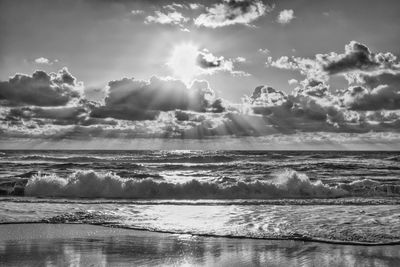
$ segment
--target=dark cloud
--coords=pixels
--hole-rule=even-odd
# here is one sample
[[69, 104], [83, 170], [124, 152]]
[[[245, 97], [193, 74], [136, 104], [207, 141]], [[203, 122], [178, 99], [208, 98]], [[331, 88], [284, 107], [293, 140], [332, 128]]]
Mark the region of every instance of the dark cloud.
[[17, 119], [32, 119], [37, 118], [53, 120], [70, 120], [72, 125], [77, 123], [77, 118], [81, 115], [86, 113], [86, 110], [82, 107], [70, 107], [52, 108], [30, 107], [19, 107], [10, 109], [8, 116]]
[[[283, 133], [304, 132], [334, 132], [365, 133], [371, 131], [399, 131], [400, 117], [400, 63], [392, 53], [373, 53], [364, 45], [353, 41], [346, 46], [344, 55], [333, 53], [322, 55], [316, 55], [315, 59], [281, 57], [277, 61], [268, 60], [269, 65], [283, 69], [298, 70], [307, 77], [291, 94], [287, 94], [269, 87], [257, 87], [251, 96], [244, 100], [251, 113], [265, 117], [268, 125], [272, 125]], [[349, 88], [333, 93], [328, 84], [329, 76], [335, 74], [343, 74], [350, 84]]]
[[272, 7], [267, 6], [260, 0], [225, 0], [220, 3], [215, 4], [211, 7], [207, 8], [205, 13], [199, 15], [194, 21], [195, 25], [213, 28], [221, 27], [230, 25], [239, 24], [249, 25], [249, 24], [265, 14], [266, 11], [272, 10]]
[[369, 48], [362, 44], [353, 41], [346, 45], [344, 54], [340, 54], [320, 55], [320, 59], [322, 60], [323, 64], [323, 70], [331, 75], [355, 70], [359, 70], [366, 71], [375, 69], [380, 66], [380, 63], [376, 60], [374, 55], [370, 52]]
[[251, 97], [247, 98], [245, 103], [250, 109], [249, 114], [254, 114], [263, 116], [267, 127], [272, 127], [282, 133], [309, 132], [318, 132], [322, 131], [329, 132], [343, 132], [358, 133], [367, 132], [371, 130], [381, 131], [385, 131], [389, 129], [393, 130], [394, 125], [388, 125], [384, 120], [376, 124], [371, 124], [364, 115], [354, 111], [348, 110], [342, 106], [339, 97], [330, 93], [324, 83], [316, 81], [306, 81], [291, 94], [287, 95], [282, 92], [269, 87], [257, 87], [254, 91]]
[[353, 73], [367, 73], [385, 71], [400, 71], [400, 63], [396, 56], [391, 53], [374, 53], [365, 45], [355, 41], [352, 41], [345, 46], [345, 52], [341, 54], [333, 52], [325, 54], [317, 54], [314, 59], [295, 57], [291, 57], [283, 56], [274, 61], [270, 56], [266, 63], [267, 65], [281, 69], [296, 70], [310, 79], [325, 80], [329, 79], [329, 75], [341, 74], [350, 79]]
[[243, 58], [235, 59], [226, 59], [222, 56], [218, 57], [214, 55], [206, 49], [202, 49], [204, 50], [198, 52], [198, 55], [196, 60], [197, 64], [200, 68], [201, 71], [198, 73], [207, 74], [212, 74], [219, 71], [228, 72], [233, 75], [242, 76], [250, 76], [250, 74], [239, 70], [235, 70], [234, 62], [242, 62]]
[[30, 76], [22, 74], [17, 74], [8, 80], [9, 81], [0, 82], [0, 103], [3, 105], [11, 105], [9, 106], [22, 105], [49, 106], [62, 106], [74, 100], [78, 100], [81, 96], [82, 92], [82, 84], [78, 83], [75, 78], [70, 74], [66, 68], [64, 68], [57, 73], [52, 73], [48, 74], [43, 71], [36, 71]]
[[400, 62], [396, 56], [389, 52], [383, 53], [374, 53], [365, 45], [355, 41], [352, 41], [345, 46], [345, 53], [339, 54], [333, 52], [326, 54], [317, 54], [314, 59], [291, 57], [291, 58], [284, 56], [274, 61], [271, 57], [268, 58], [267, 65], [282, 69], [299, 70], [301, 74], [305, 75], [308, 84], [304, 84], [301, 93], [317, 97], [322, 97], [328, 93], [329, 87], [325, 85], [328, 81], [331, 75], [340, 74], [344, 76], [349, 83], [349, 87], [345, 90], [341, 90], [335, 102], [340, 102], [346, 109], [359, 111], [394, 110], [400, 109]]
[[354, 110], [378, 110], [382, 109], [389, 110], [395, 110], [400, 109], [400, 72], [398, 73], [386, 73], [367, 75], [368, 74], [363, 74], [358, 77], [359, 86], [353, 86], [348, 88], [345, 92], [343, 98], [344, 104]]
[[327, 85], [322, 81], [317, 80], [313, 79], [306, 79], [300, 84], [303, 86], [295, 88], [297, 89], [297, 93], [316, 97], [321, 98], [326, 96], [329, 95], [329, 86]]
[[105, 104], [93, 110], [90, 116], [103, 118], [110, 117], [118, 119], [133, 120], [154, 120], [162, 111], [183, 110], [190, 110], [198, 112], [205, 112], [211, 109], [215, 109], [211, 105], [210, 98], [214, 95], [206, 81], [194, 81], [189, 89], [182, 81], [169, 79], [161, 79], [153, 76], [148, 82], [125, 78], [121, 80], [109, 82], [109, 87], [108, 94], [105, 100]]
[[75, 106], [47, 107], [37, 107], [33, 106], [13, 107], [4, 112], [4, 117], [0, 117], [0, 120], [15, 125], [23, 125], [32, 121], [39, 125], [92, 125], [96, 124], [111, 125], [115, 125], [116, 121], [93, 118], [89, 117], [90, 110], [91, 110], [97, 105], [94, 103], [86, 100], [82, 100]]
[[197, 59], [197, 64], [202, 68], [206, 68], [204, 69], [211, 68], [216, 68], [221, 67], [224, 63], [225, 60], [224, 59], [221, 55], [221, 57], [216, 57], [207, 51], [200, 51], [198, 56]]

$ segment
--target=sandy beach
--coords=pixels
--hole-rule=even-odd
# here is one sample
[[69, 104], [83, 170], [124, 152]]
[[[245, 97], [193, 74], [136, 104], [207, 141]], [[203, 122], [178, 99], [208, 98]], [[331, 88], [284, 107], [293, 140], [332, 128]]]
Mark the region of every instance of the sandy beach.
[[400, 262], [400, 246], [363, 246], [328, 244], [312, 242], [221, 238], [203, 237], [188, 235], [169, 234], [77, 224], [38, 224], [6, 224], [0, 226], [0, 266], [143, 266], [259, 266], [263, 265], [274, 266], [398, 266]]

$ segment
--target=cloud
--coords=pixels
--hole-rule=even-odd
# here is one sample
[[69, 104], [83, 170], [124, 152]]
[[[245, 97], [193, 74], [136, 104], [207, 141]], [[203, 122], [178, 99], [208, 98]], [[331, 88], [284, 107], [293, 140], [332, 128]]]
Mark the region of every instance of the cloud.
[[200, 67], [206, 69], [211, 68], [224, 68], [224, 67], [227, 63], [227, 61], [222, 56], [218, 57], [215, 56], [206, 49], [202, 50], [204, 51], [199, 51], [199, 54], [197, 58], [197, 63]]
[[204, 6], [198, 3], [190, 3], [189, 5], [190, 9], [194, 10], [204, 7]]
[[81, 98], [83, 90], [83, 84], [75, 80], [77, 79], [70, 74], [67, 68], [63, 68], [59, 72], [47, 74], [45, 71], [36, 71], [30, 76], [22, 74], [18, 74], [6, 81], [0, 82], [0, 104], [13, 106], [18, 105], [55, 106], [65, 105], [70, 102]]
[[115, 122], [103, 120], [93, 119], [88, 116], [90, 109], [84, 105], [79, 106], [75, 106], [69, 107], [65, 106], [59, 107], [18, 107], [9, 109], [5, 114], [3, 121], [6, 121], [9, 125], [18, 126], [29, 125], [29, 128], [37, 128], [46, 124], [51, 125], [82, 125], [105, 124], [115, 124]]
[[155, 15], [153, 16], [147, 16], [145, 19], [145, 23], [148, 24], [152, 23], [163, 24], [179, 25], [182, 26], [184, 22], [186, 22], [190, 19], [182, 15], [182, 13], [176, 11], [165, 13], [164, 13], [160, 11], [155, 11]]
[[153, 77], [148, 81], [143, 81], [125, 78], [124, 79], [110, 82], [107, 96], [106, 96], [104, 105], [94, 109], [91, 113], [91, 117], [103, 118], [107, 117], [126, 120], [153, 120], [157, 118], [162, 111], [185, 110], [190, 110], [198, 112], [205, 112], [212, 110], [211, 103], [213, 96], [213, 92], [209, 87], [208, 82], [195, 80], [189, 89], [181, 80], [163, 79], [157, 77]]
[[181, 81], [168, 78], [161, 78], [153, 77], [148, 81], [143, 81], [125, 78], [120, 80], [110, 82], [106, 97], [103, 104], [81, 99], [73, 105], [67, 105], [53, 107], [20, 106], [16, 107], [0, 106], [0, 117], [2, 138], [46, 138], [50, 140], [63, 140], [67, 139], [80, 140], [89, 140], [94, 137], [109, 138], [148, 138], [152, 137], [163, 138], [169, 138], [182, 137], [185, 132], [200, 125], [204, 125], [205, 129], [216, 126], [222, 119], [221, 113], [225, 112], [225, 104], [223, 100], [216, 98], [207, 81], [195, 79], [189, 88]]
[[[190, 86], [177, 79], [153, 77], [149, 80], [138, 80], [125, 78], [109, 82], [104, 101], [94, 102], [88, 101], [82, 93], [83, 86], [65, 68], [56, 73], [36, 72], [31, 76], [19, 74], [7, 81], [0, 82], [0, 131], [3, 138], [47, 138], [53, 140], [71, 139], [76, 140], [89, 140], [93, 138], [152, 138], [209, 139], [219, 137], [262, 137], [280, 139], [272, 136], [295, 136], [306, 133], [314, 134], [323, 133], [327, 136], [365, 136], [372, 132], [385, 136], [400, 134], [400, 73], [398, 60], [392, 53], [374, 53], [365, 45], [355, 42], [350, 42], [342, 53], [317, 54], [314, 58], [282, 57], [275, 60], [268, 56], [267, 66], [297, 71], [305, 76], [303, 81], [292, 79], [288, 81], [290, 85], [296, 85], [293, 91], [278, 90], [268, 86], [257, 86], [249, 96], [245, 96], [242, 103], [231, 103], [215, 96], [207, 81], [195, 80]], [[211, 74], [221, 70], [235, 74], [234, 63], [244, 61], [238, 58], [232, 59], [214, 55], [206, 49], [199, 51], [195, 47], [193, 57], [200, 74]], [[339, 75], [347, 79], [349, 86], [342, 90], [336, 90], [328, 83], [332, 75]]]
[[222, 56], [216, 56], [206, 49], [199, 50], [197, 47], [189, 43], [178, 46], [174, 51], [168, 61], [167, 64], [173, 71], [176, 77], [183, 79], [187, 82], [190, 82], [194, 77], [202, 75], [212, 75], [216, 73], [223, 72], [229, 73], [234, 76], [250, 76], [246, 72], [235, 69], [235, 63], [243, 62], [244, 58], [241, 57], [233, 59], [226, 58]]
[[270, 54], [270, 53], [269, 49], [265, 48], [261, 48], [257, 51], [259, 52], [266, 55]]
[[110, 82], [106, 98], [103, 104], [94, 104], [81, 99], [80, 104], [72, 107], [67, 106], [56, 108], [28, 107], [6, 108], [0, 112], [1, 125], [0, 130], [4, 137], [22, 137], [40, 138], [44, 137], [54, 140], [68, 139], [83, 140], [94, 138], [167, 138], [204, 139], [221, 136], [239, 137], [254, 136], [271, 136], [284, 134], [313, 133], [327, 132], [361, 134], [371, 132], [399, 132], [400, 120], [400, 111], [370, 111], [354, 110], [343, 104], [341, 96], [332, 94], [328, 85], [320, 81], [305, 79], [293, 92], [288, 93], [265, 86], [257, 86], [251, 95], [245, 99], [242, 105], [231, 106], [225, 100], [216, 98], [206, 81], [196, 81], [189, 87], [178, 80], [153, 77], [148, 82], [126, 78]]
[[215, 4], [211, 7], [206, 8], [206, 12], [199, 15], [194, 21], [195, 25], [207, 27], [211, 28], [215, 28], [238, 24], [249, 25], [267, 12], [272, 10], [274, 7], [267, 6], [260, 0], [224, 0], [222, 3]]
[[281, 24], [287, 24], [291, 22], [295, 17], [294, 15], [294, 11], [291, 9], [285, 9], [280, 12], [277, 19], [277, 22]]
[[287, 56], [283, 56], [281, 57], [274, 61], [273, 62], [272, 57], [268, 57], [267, 61], [267, 65], [270, 66], [275, 67], [280, 69], [295, 70], [300, 68], [298, 64], [298, 60], [296, 58], [292, 58], [292, 59]]
[[317, 60], [313, 59], [309, 59], [307, 58], [282, 56], [274, 61], [271, 56], [267, 58], [266, 65], [268, 67], [273, 67], [286, 70], [299, 71], [303, 75], [310, 79], [323, 80], [328, 80], [328, 75], [323, 69], [321, 62]]
[[134, 15], [140, 15], [145, 13], [144, 10], [131, 10], [131, 14]]
[[376, 75], [370, 75], [364, 74], [359, 77], [360, 81], [358, 83], [362, 85], [348, 87], [350, 88], [344, 91], [343, 100], [345, 105], [354, 110], [396, 110], [400, 109], [400, 72], [396, 73], [384, 73]]
[[330, 75], [339, 74], [347, 72], [358, 71], [362, 71], [367, 72], [382, 69], [392, 69], [390, 68], [400, 69], [399, 63], [394, 55], [390, 53], [372, 53], [368, 47], [363, 44], [359, 43], [355, 41], [351, 41], [350, 43], [345, 46], [345, 54], [337, 54], [333, 52], [328, 54], [317, 55], [317, 60], [322, 64], [323, 70]]
[[[335, 52], [331, 52], [326, 54], [317, 54], [314, 59], [284, 56], [274, 60], [269, 56], [266, 65], [280, 69], [295, 70], [306, 76], [305, 83], [302, 84], [304, 92], [310, 93], [310, 88], [315, 88], [316, 85], [320, 86], [328, 82], [330, 77], [334, 75], [339, 75], [347, 79], [349, 87], [343, 90], [339, 90], [333, 97], [341, 109], [349, 111], [358, 111], [359, 117], [367, 121], [366, 111], [400, 110], [400, 63], [397, 57], [390, 52], [382, 53], [374, 53], [365, 45], [352, 40], [350, 43], [346, 45], [344, 53], [339, 54]], [[383, 126], [388, 127], [388, 123]]]
[[42, 64], [50, 64], [50, 60], [46, 58], [42, 57], [38, 58], [37, 57], [34, 61], [35, 63]]
[[234, 69], [234, 62], [244, 62], [246, 58], [239, 57], [235, 59], [226, 59], [222, 56], [218, 57], [215, 56], [206, 49], [202, 49], [204, 50], [200, 51], [197, 59], [197, 63], [202, 70], [201, 73], [206, 74], [212, 74], [218, 71], [223, 71], [231, 73], [232, 75], [243, 76], [249, 76], [251, 75], [243, 71], [239, 71]]
[[391, 53], [372, 53], [368, 47], [355, 41], [352, 41], [345, 46], [345, 52], [341, 54], [335, 52], [331, 52], [326, 54], [317, 54], [314, 59], [308, 58], [282, 56], [274, 61], [272, 57], [267, 58], [266, 66], [269, 66], [281, 69], [296, 70], [308, 78], [323, 80], [328, 80], [331, 75], [342, 75], [350, 81], [354, 81], [362, 73], [369, 73], [396, 72], [400, 71], [400, 63], [396, 56]]
[[189, 8], [185, 5], [183, 4], [179, 4], [174, 2], [172, 4], [166, 5], [163, 6], [164, 9], [170, 9], [168, 10], [176, 11], [178, 9], [182, 9]]
[[43, 57], [39, 57], [39, 58], [34, 59], [34, 61], [36, 64], [47, 65], [53, 65], [51, 64], [55, 63], [59, 61], [56, 59], [53, 61], [52, 61], [48, 59]]
[[[384, 132], [389, 131], [400, 132], [400, 105], [399, 96], [395, 97], [394, 92], [388, 89], [390, 87], [379, 87], [371, 91], [362, 87], [351, 87], [346, 91], [335, 94], [331, 93], [327, 84], [321, 81], [306, 79], [290, 94], [268, 87], [262, 86], [256, 87], [252, 95], [244, 99], [244, 108], [242, 113], [252, 115], [261, 115], [265, 121], [265, 125], [269, 125], [283, 133], [288, 134], [298, 132], [332, 132], [363, 133], [370, 131]], [[390, 108], [394, 111], [389, 112]]]
[[240, 57], [236, 57], [235, 60], [237, 62], [242, 63], [247, 61], [246, 58], [239, 56]]

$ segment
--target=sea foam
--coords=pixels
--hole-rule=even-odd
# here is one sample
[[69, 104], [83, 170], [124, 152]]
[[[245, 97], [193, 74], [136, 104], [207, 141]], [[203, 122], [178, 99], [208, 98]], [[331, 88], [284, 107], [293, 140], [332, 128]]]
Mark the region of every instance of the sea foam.
[[220, 183], [214, 182], [200, 182], [196, 180], [191, 180], [184, 183], [174, 183], [162, 181], [156, 181], [152, 179], [144, 179], [140, 180], [131, 178], [123, 178], [113, 173], [100, 173], [93, 171], [78, 171], [65, 178], [60, 177], [54, 174], [50, 175], [44, 175], [38, 174], [32, 177], [28, 182], [25, 189], [25, 195], [31, 196], [52, 197], [79, 198], [120, 198], [137, 199], [141, 198], [170, 199], [234, 199], [238, 198], [245, 199], [298, 198], [331, 198], [342, 197], [351, 195], [351, 185], [343, 186], [331, 186], [324, 184], [320, 181], [313, 182], [304, 174], [291, 170], [285, 170], [276, 175], [275, 179], [271, 181], [241, 182]]

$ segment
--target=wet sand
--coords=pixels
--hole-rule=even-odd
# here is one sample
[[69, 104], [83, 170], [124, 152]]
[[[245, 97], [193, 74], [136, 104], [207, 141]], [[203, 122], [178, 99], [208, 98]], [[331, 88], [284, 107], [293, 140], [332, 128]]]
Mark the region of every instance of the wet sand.
[[0, 266], [149, 266], [294, 266], [400, 266], [400, 245], [370, 246], [346, 245], [284, 240], [265, 240], [201, 237], [197, 236], [160, 233], [77, 224], [38, 224], [12, 224], [0, 225]]

